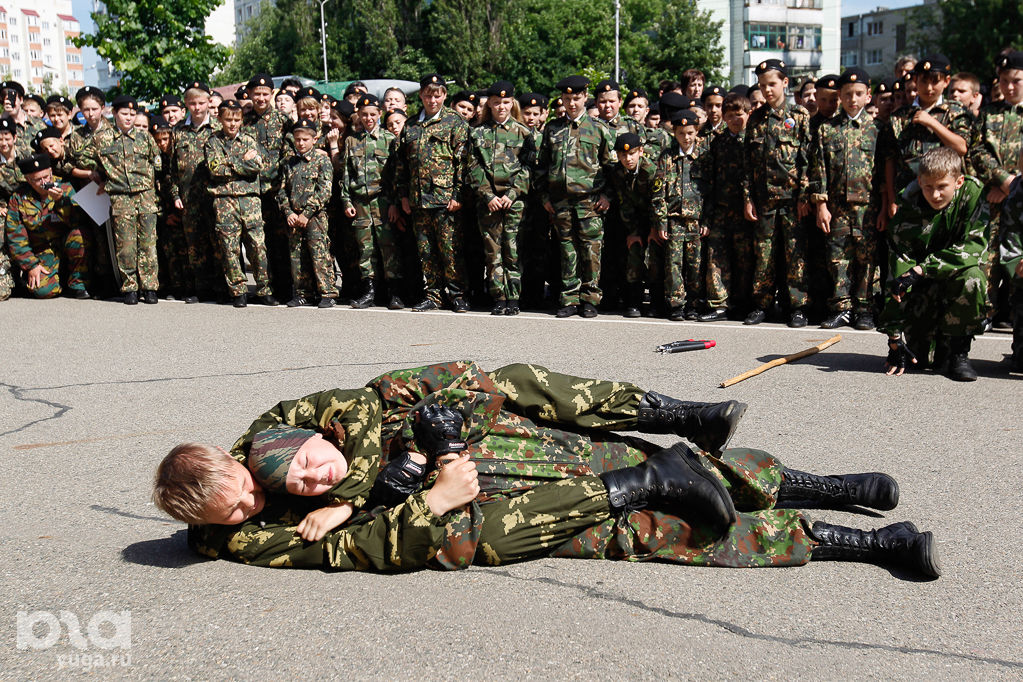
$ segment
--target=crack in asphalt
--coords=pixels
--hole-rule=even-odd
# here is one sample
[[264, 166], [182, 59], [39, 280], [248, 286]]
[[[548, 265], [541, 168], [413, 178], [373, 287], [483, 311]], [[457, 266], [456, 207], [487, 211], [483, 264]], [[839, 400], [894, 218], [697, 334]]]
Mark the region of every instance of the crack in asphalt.
[[94, 504], [89, 506], [89, 509], [108, 514], [134, 519], [155, 521], [168, 524], [181, 524], [170, 517], [165, 518], [161, 517], [146, 516], [124, 511], [113, 507], [108, 507]]
[[906, 654], [932, 655], [950, 659], [983, 663], [1015, 669], [1023, 669], [1023, 662], [969, 654], [949, 652], [933, 649], [841, 640], [832, 640], [809, 637], [788, 637], [758, 633], [731, 622], [698, 613], [679, 612], [647, 604], [642, 601], [612, 594], [587, 585], [574, 584], [547, 577], [530, 578], [514, 575], [506, 570], [490, 569], [487, 573], [493, 573], [516, 580], [541, 583], [575, 590], [595, 599], [617, 603], [674, 619], [698, 622], [718, 628], [747, 639], [778, 643], [798, 647], [817, 645], [857, 650], [867, 650]]
[[72, 409], [71, 406], [58, 403], [39, 398], [33, 398], [22, 395], [27, 391], [38, 389], [26, 388], [0, 382], [0, 387], [7, 389], [15, 400], [23, 402], [31, 402], [45, 405], [54, 409], [55, 411], [52, 415], [32, 420], [18, 427], [0, 433], [0, 437], [20, 432], [36, 424], [47, 421], [59, 419]]

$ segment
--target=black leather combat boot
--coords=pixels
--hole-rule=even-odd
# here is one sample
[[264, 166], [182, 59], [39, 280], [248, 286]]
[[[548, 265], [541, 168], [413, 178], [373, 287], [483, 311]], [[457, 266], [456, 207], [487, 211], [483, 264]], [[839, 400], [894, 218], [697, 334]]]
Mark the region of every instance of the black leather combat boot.
[[733, 434], [748, 405], [735, 401], [709, 403], [682, 401], [652, 391], [645, 394], [639, 404], [638, 426], [640, 431], [650, 433], [673, 433], [689, 440], [703, 450], [713, 453], [723, 449]]
[[843, 560], [892, 565], [901, 568], [913, 570], [930, 578], [937, 578], [942, 574], [935, 541], [931, 532], [919, 532], [912, 522], [901, 522], [871, 531], [867, 531], [819, 522], [815, 522], [809, 532], [811, 538], [820, 543], [811, 552], [811, 560]]
[[796, 500], [820, 502], [835, 505], [853, 504], [887, 511], [895, 508], [899, 500], [899, 486], [893, 478], [883, 473], [868, 473], [822, 476], [785, 468], [782, 473], [783, 479], [778, 495], [778, 503]]
[[700, 463], [696, 455], [682, 443], [657, 452], [640, 464], [599, 474], [607, 488], [612, 511], [619, 512], [648, 508], [672, 514], [698, 525], [706, 526], [718, 537], [724, 535], [736, 519], [734, 504], [721, 482]]
[[948, 368], [948, 376], [954, 380], [959, 381], [977, 381], [978, 375], [969, 360], [968, 356], [972, 343], [972, 337], [968, 336], [950, 337], [949, 344], [950, 357]]
[[364, 281], [363, 290], [363, 294], [358, 298], [351, 302], [351, 307], [355, 309], [363, 309], [371, 307], [375, 301], [375, 287], [373, 278], [369, 278]]

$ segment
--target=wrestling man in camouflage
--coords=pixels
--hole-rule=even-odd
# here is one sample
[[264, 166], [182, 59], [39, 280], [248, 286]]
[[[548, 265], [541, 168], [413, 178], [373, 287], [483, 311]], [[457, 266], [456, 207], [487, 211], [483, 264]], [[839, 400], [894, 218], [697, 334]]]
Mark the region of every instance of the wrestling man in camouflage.
[[[355, 390], [330, 390], [280, 404], [259, 418], [233, 446], [230, 457], [207, 446], [188, 443], [175, 448], [158, 469], [154, 499], [162, 509], [189, 523], [189, 544], [201, 554], [259, 565], [396, 571], [425, 567], [459, 569], [475, 563], [493, 565], [539, 556], [671, 561], [686, 564], [736, 567], [802, 565], [812, 558], [894, 562], [933, 578], [940, 573], [933, 537], [906, 522], [869, 532], [812, 522], [802, 511], [775, 508], [776, 503], [801, 499], [827, 504], [856, 504], [891, 510], [898, 502], [898, 484], [883, 473], [822, 477], [786, 469], [771, 454], [751, 449], [723, 449], [746, 406], [732, 401], [715, 404], [683, 402], [626, 383], [581, 379], [518, 363], [487, 374], [473, 362], [454, 362], [388, 373]], [[708, 452], [698, 453], [681, 444], [667, 449], [613, 431], [680, 434]], [[329, 524], [317, 514], [335, 515]]]

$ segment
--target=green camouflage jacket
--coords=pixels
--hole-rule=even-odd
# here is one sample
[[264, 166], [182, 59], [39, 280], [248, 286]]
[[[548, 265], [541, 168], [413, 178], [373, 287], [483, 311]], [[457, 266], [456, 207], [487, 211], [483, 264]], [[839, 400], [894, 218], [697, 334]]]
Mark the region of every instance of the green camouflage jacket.
[[988, 247], [986, 233], [989, 220], [989, 204], [984, 200], [982, 184], [975, 178], [967, 176], [963, 186], [958, 190], [949, 206], [939, 211], [933, 210], [923, 197], [915, 179], [900, 195], [897, 212], [887, 229], [889, 248], [889, 279], [895, 279], [918, 265], [922, 266], [924, 278], [947, 279], [970, 267], [975, 267], [983, 261]]
[[544, 201], [558, 201], [568, 197], [581, 198], [604, 193], [604, 168], [612, 162], [614, 141], [608, 127], [584, 113], [577, 121], [570, 121], [565, 118], [553, 120], [547, 124], [539, 151], [535, 185]]
[[94, 166], [88, 164], [88, 160], [82, 157], [82, 155], [89, 141], [92, 137], [94, 133], [105, 129], [113, 127], [105, 118], [101, 118], [98, 126], [94, 132], [88, 125], [75, 126], [65, 142], [65, 151], [69, 156], [76, 168], [91, 170]]
[[729, 212], [741, 214], [748, 199], [748, 183], [744, 181], [747, 176], [745, 164], [744, 131], [737, 135], [727, 129], [711, 139], [707, 152], [700, 157], [700, 172], [707, 185], [707, 193], [704, 203], [702, 220], [704, 224], [709, 226], [717, 213], [725, 214]]
[[85, 167], [96, 169], [105, 180], [105, 191], [110, 195], [132, 194], [155, 189], [155, 173], [162, 168], [161, 155], [155, 141], [149, 133], [130, 128], [126, 133], [113, 126], [107, 126], [96, 131], [91, 135], [82, 155]]
[[468, 179], [470, 187], [485, 204], [497, 196], [506, 196], [514, 202], [524, 198], [529, 189], [529, 167], [536, 153], [534, 139], [529, 128], [510, 118], [502, 125], [492, 120], [470, 130], [470, 151], [468, 165]]
[[171, 192], [175, 200], [186, 198], [194, 184], [197, 189], [204, 188], [209, 179], [205, 153], [205, 144], [213, 133], [220, 129], [219, 121], [210, 114], [205, 122], [198, 126], [182, 122], [173, 132], [174, 139], [171, 177], [173, 181]]
[[56, 179], [55, 185], [63, 192], [60, 198], [46, 197], [41, 199], [27, 183], [21, 184], [7, 203], [7, 213], [4, 231], [11, 256], [16, 264], [26, 273], [40, 263], [36, 252], [54, 248], [55, 244], [63, 243], [74, 208], [72, 200], [73, 187]]
[[607, 126], [612, 135], [612, 142], [617, 139], [618, 135], [626, 133], [636, 133], [642, 140], [645, 136], [646, 131], [642, 124], [624, 113], [620, 112], [613, 120], [609, 121], [600, 118], [596, 119]]
[[771, 207], [777, 203], [801, 197], [807, 189], [807, 156], [811, 145], [810, 114], [801, 106], [786, 103], [776, 109], [765, 104], [750, 115], [745, 132], [745, 142], [748, 194], [756, 207]]
[[1018, 287], [1023, 286], [1023, 279], [1016, 274], [1016, 269], [1023, 258], [1023, 178], [1017, 177], [1010, 186], [1010, 193], [1002, 209], [1002, 222], [1000, 234], [999, 254], [1001, 264], [1008, 272], [1014, 283]]
[[394, 168], [397, 158], [395, 154], [397, 143], [395, 136], [379, 125], [372, 133], [362, 130], [351, 134], [345, 139], [342, 147], [338, 182], [342, 209], [353, 208], [355, 200], [364, 205], [385, 191], [390, 201], [390, 192], [393, 188]]
[[655, 193], [653, 208], [657, 217], [658, 230], [665, 232], [669, 232], [668, 219], [673, 218], [691, 220], [700, 219], [707, 189], [707, 183], [701, 172], [703, 167], [700, 163], [701, 147], [699, 143], [694, 143], [692, 150], [686, 153], [681, 150], [678, 142], [674, 141], [660, 156], [657, 162], [657, 174], [659, 185], [659, 191]]
[[698, 133], [698, 137], [703, 138], [709, 138], [708, 145], [713, 139], [713, 138], [721, 134], [727, 130], [727, 127], [723, 120], [718, 123], [717, 126], [711, 126], [709, 119], [700, 129]]
[[48, 126], [43, 119], [27, 116], [24, 124], [16, 123], [16, 147], [20, 156], [33, 154], [31, 143], [37, 132]]
[[294, 151], [286, 139], [290, 126], [290, 119], [284, 114], [271, 106], [260, 115], [251, 109], [245, 116], [242, 132], [254, 138], [265, 164], [260, 170], [259, 181], [261, 194], [272, 191], [278, 178], [281, 160]]
[[398, 199], [407, 198], [413, 208], [444, 208], [450, 200], [464, 201], [469, 127], [463, 119], [451, 109], [443, 107], [433, 118], [421, 121], [416, 118], [408, 119], [396, 151], [396, 194]]
[[[913, 116], [920, 110], [919, 106], [908, 105], [894, 112], [882, 127], [880, 144], [882, 157], [895, 160], [895, 187], [898, 192], [908, 186], [916, 177], [921, 157], [929, 150], [943, 146], [939, 137], [927, 127], [912, 122]], [[953, 100], [943, 100], [930, 109], [929, 113], [952, 132], [964, 139], [969, 146], [973, 137], [973, 119], [970, 113]]]
[[652, 159], [657, 159], [664, 150], [670, 145], [673, 140], [673, 136], [668, 131], [661, 127], [656, 128], [644, 128], [644, 134], [646, 150], [645, 155]]
[[976, 141], [969, 154], [972, 168], [982, 182], [989, 186], [999, 186], [1007, 179], [1021, 172], [1020, 155], [1023, 150], [1023, 103], [1014, 106], [1003, 101], [988, 104], [982, 108], [976, 130]]
[[[210, 176], [209, 193], [213, 196], [251, 196], [258, 195], [262, 186], [260, 175], [266, 165], [257, 142], [254, 138], [240, 132], [233, 140], [229, 139], [222, 129], [210, 136], [204, 146], [204, 153]], [[248, 161], [243, 158], [251, 149], [256, 151], [256, 156]]]
[[281, 184], [277, 197], [278, 204], [284, 216], [293, 213], [310, 217], [322, 211], [330, 202], [333, 183], [333, 166], [329, 154], [322, 149], [313, 148], [305, 155], [295, 153], [282, 163]]
[[875, 179], [884, 167], [880, 162], [878, 149], [879, 129], [873, 118], [866, 111], [862, 111], [857, 119], [853, 120], [843, 112], [821, 124], [818, 130], [815, 143], [811, 148], [809, 163], [809, 190], [812, 201], [832, 202], [836, 206], [841, 206], [841, 202], [858, 205], [869, 204], [875, 197]]
[[18, 154], [14, 151], [15, 156], [7, 159], [0, 156], [0, 201], [7, 202], [25, 180], [16, 161]]
[[606, 172], [606, 176], [609, 198], [629, 236], [638, 236], [646, 239], [652, 227], [656, 224], [654, 206], [655, 197], [660, 191], [660, 187], [656, 163], [645, 155], [640, 158], [640, 163], [635, 171], [630, 172], [619, 162], [611, 163]]

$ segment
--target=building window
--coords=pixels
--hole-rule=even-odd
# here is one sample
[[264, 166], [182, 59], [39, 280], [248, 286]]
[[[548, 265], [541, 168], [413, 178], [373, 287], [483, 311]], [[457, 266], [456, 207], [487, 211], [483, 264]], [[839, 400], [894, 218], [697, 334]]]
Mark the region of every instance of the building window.
[[879, 21], [876, 21], [867, 23], [867, 30], [868, 36], [873, 35], [879, 35], [883, 34], [883, 22]]
[[0, 48], [0, 58], [8, 58], [9, 56], [9, 49], [5, 47], [4, 48]]
[[821, 47], [821, 26], [794, 25], [789, 27], [789, 36], [788, 49], [793, 50], [820, 51]]
[[12, 33], [10, 37], [11, 42], [13, 43], [17, 43], [21, 40], [20, 39], [19, 35], [16, 33]]
[[882, 54], [882, 50], [877, 49], [867, 51], [865, 63], [868, 65], [878, 65], [882, 63], [883, 59]]
[[17, 19], [14, 15], [9, 18], [9, 22], [11, 26], [17, 25]]
[[74, 53], [70, 53], [66, 55], [66, 61], [69, 63], [76, 64], [80, 63], [81, 58], [80, 54]]
[[786, 48], [787, 33], [785, 25], [763, 24], [749, 24], [747, 32], [748, 47], [752, 50], [782, 50]]
[[50, 25], [49, 22], [45, 21], [42, 24], [42, 29], [44, 30], [48, 30], [50, 29]]
[[4, 29], [0, 29], [0, 40], [7, 40], [7, 31]]
[[15, 69], [13, 70], [13, 74], [14, 78], [17, 78], [22, 77], [23, 74], [21, 69]]
[[849, 22], [847, 26], [847, 36], [851, 38], [856, 36], [856, 22]]
[[895, 26], [896, 34], [895, 45], [896, 51], [901, 52], [906, 49], [907, 35], [907, 29], [906, 24], [899, 24]]
[[846, 68], [858, 66], [858, 53], [854, 51], [850, 52], [842, 53], [841, 60], [841, 67]]
[[30, 59], [33, 60], [37, 60], [41, 59], [41, 54], [39, 51], [35, 50], [30, 50]]
[[43, 41], [43, 47], [47, 47], [51, 46], [51, 40], [48, 38], [44, 38]]

